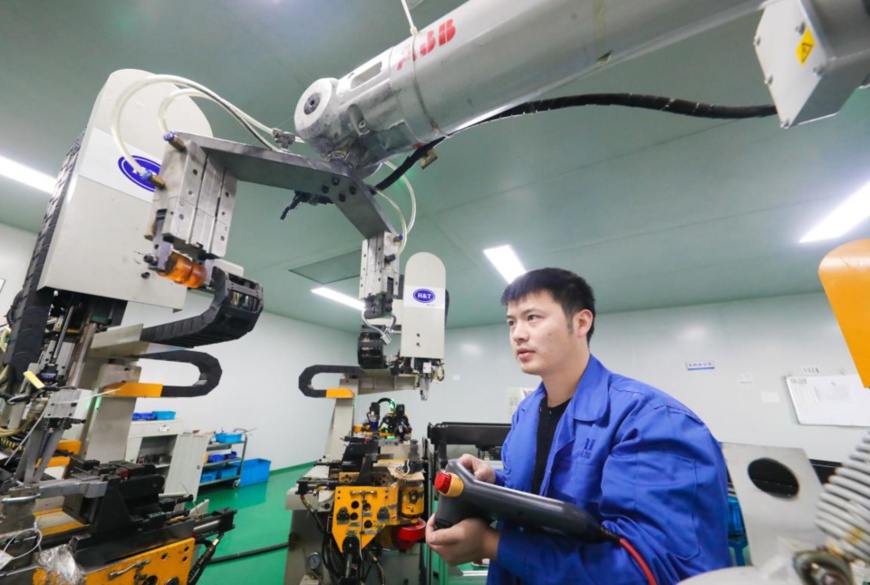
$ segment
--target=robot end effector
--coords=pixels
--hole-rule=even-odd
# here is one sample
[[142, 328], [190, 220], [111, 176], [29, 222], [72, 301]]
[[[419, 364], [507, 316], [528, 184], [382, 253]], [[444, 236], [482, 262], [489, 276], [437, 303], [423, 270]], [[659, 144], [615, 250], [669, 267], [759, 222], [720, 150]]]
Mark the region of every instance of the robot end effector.
[[[363, 382], [370, 377], [372, 390], [379, 388], [377, 378], [383, 377], [384, 370], [393, 381], [393, 389], [401, 389], [406, 386], [399, 381], [406, 379], [421, 392], [423, 399], [427, 399], [430, 381], [443, 378], [444, 332], [448, 302], [444, 265], [435, 255], [420, 252], [409, 259], [404, 276], [399, 273], [399, 257], [404, 243], [401, 237], [389, 232], [366, 239], [363, 243], [359, 295], [365, 304], [362, 314], [363, 324], [358, 346], [358, 362], [364, 373], [361, 379], [361, 390], [370, 385]], [[395, 332], [402, 336], [400, 352], [394, 356], [385, 355], [384, 347], [390, 343]]]

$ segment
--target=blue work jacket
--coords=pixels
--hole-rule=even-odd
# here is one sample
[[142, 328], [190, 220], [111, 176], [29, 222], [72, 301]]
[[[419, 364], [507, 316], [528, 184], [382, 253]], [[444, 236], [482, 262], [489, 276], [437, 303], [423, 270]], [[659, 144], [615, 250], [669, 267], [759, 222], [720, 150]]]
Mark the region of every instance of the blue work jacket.
[[[556, 430], [539, 494], [578, 505], [596, 517], [606, 528], [625, 538], [642, 555], [660, 585], [675, 583], [700, 573], [730, 566], [727, 538], [728, 514], [726, 468], [720, 447], [702, 421], [685, 406], [661, 391], [640, 382], [610, 372], [593, 356]], [[626, 551], [612, 542], [587, 544], [574, 539], [524, 531], [516, 527], [501, 526], [497, 561], [491, 562], [487, 584], [640, 584], [648, 582], [638, 566]], [[530, 492], [534, 470], [539, 407], [546, 394], [542, 385], [519, 404], [501, 454], [505, 470], [497, 473], [497, 484]]]

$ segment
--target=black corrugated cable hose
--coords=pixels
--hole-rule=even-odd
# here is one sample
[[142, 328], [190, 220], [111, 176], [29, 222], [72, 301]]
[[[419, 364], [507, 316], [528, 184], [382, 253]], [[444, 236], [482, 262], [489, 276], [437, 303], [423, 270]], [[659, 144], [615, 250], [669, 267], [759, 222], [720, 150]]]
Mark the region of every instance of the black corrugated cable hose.
[[[668, 97], [626, 93], [601, 93], [570, 96], [527, 102], [504, 111], [464, 129], [506, 118], [567, 108], [592, 105], [633, 107], [695, 117], [714, 119], [739, 119], [769, 117], [777, 114], [776, 107], [772, 105], [752, 106], [722, 106]], [[398, 180], [421, 158], [447, 137], [441, 137], [417, 149], [387, 177], [375, 187], [380, 190], [385, 190]]]

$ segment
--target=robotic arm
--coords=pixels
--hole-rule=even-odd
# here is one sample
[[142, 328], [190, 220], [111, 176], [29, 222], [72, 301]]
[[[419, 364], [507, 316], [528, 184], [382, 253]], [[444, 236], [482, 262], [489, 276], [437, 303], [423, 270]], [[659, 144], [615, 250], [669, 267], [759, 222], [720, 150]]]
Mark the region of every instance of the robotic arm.
[[444, 138], [579, 77], [693, 35], [766, 6], [754, 44], [783, 127], [835, 114], [856, 87], [868, 82], [870, 68], [870, 7], [864, 1], [782, 0], [773, 3], [760, 0], [697, 0], [688, 5], [674, 0], [583, 2], [564, 0], [507, 3], [496, 0], [471, 0], [424, 29], [339, 79], [319, 79], [308, 88], [295, 109], [296, 132], [330, 161], [341, 161], [353, 168], [367, 169], [394, 156]]

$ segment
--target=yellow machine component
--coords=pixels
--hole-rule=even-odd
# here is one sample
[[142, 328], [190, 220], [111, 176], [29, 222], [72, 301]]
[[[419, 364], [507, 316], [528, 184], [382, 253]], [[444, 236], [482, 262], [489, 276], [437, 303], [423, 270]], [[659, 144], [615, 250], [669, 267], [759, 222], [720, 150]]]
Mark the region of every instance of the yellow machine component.
[[[194, 549], [194, 539], [191, 538], [145, 552], [88, 572], [83, 585], [139, 585], [146, 583], [187, 585]], [[32, 581], [34, 585], [51, 585], [57, 582], [42, 569], [36, 571]]]
[[354, 392], [347, 388], [330, 388], [326, 390], [326, 398], [354, 398], [355, 396]]
[[59, 534], [71, 534], [87, 527], [87, 525], [80, 522], [65, 513], [60, 509], [47, 510], [34, 512], [37, 528], [44, 537]]
[[65, 451], [75, 455], [79, 454], [81, 447], [81, 441], [72, 439], [62, 439], [59, 443], [57, 447], [57, 451]]
[[864, 386], [870, 388], [870, 303], [868, 303], [868, 290], [870, 290], [870, 238], [848, 243], [835, 249], [826, 255], [819, 266], [819, 276]]
[[362, 550], [387, 526], [414, 525], [424, 512], [424, 490], [421, 482], [404, 483], [396, 481], [384, 487], [345, 485], [336, 487], [332, 521], [332, 534], [342, 553], [346, 537], [355, 537], [359, 539]]
[[359, 539], [361, 548], [365, 548], [384, 527], [398, 523], [397, 505], [398, 501], [398, 485], [394, 483], [386, 487], [362, 486], [341, 486], [336, 488], [333, 514], [332, 533], [339, 548], [344, 553], [345, 538], [354, 537]]
[[30, 371], [26, 371], [24, 374], [24, 378], [33, 386], [38, 390], [42, 390], [46, 385], [36, 376], [36, 374]]
[[208, 277], [208, 272], [204, 266], [176, 252], [172, 252], [167, 263], [165, 271], [157, 271], [160, 275], [186, 287], [194, 289], [201, 287], [206, 281]]
[[51, 468], [52, 467], [64, 467], [69, 464], [71, 458], [64, 456], [55, 456], [50, 459], [47, 467]]
[[107, 389], [112, 393], [108, 396], [125, 397], [158, 397], [162, 396], [163, 384], [155, 384], [135, 382], [123, 382], [123, 383], [111, 385]]
[[[60, 441], [55, 451], [63, 451], [71, 454], [76, 455], [80, 452], [81, 445], [81, 441], [77, 440], [66, 439]], [[48, 467], [59, 467], [68, 465], [70, 460], [68, 456], [54, 456], [49, 460]]]
[[400, 500], [400, 515], [409, 518], [414, 518], [422, 516], [424, 509], [424, 490], [422, 485], [404, 485], [399, 488]]

